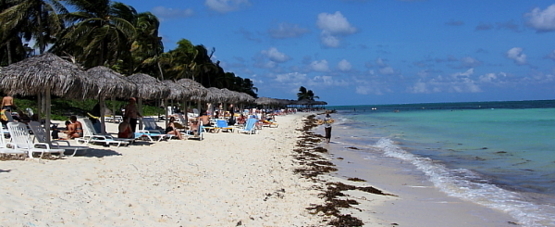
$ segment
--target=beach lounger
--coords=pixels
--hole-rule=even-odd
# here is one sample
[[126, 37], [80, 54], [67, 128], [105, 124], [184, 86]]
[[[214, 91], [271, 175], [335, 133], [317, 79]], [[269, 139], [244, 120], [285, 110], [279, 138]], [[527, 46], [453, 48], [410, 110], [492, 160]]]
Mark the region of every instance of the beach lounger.
[[188, 135], [192, 135], [192, 137], [188, 137], [188, 139], [194, 138], [195, 139], [199, 139], [197, 140], [201, 141], [203, 140], [204, 128], [205, 127], [200, 124], [198, 124], [198, 127], [196, 133], [192, 130], [191, 129], [186, 131], [187, 136]]
[[157, 125], [155, 119], [153, 118], [143, 118], [144, 129], [135, 131], [135, 137], [139, 136], [144, 138], [146, 134], [149, 137], [151, 141], [155, 141], [151, 138], [153, 137], [158, 138], [158, 142], [159, 141], [165, 140], [173, 138], [174, 135], [163, 133]]
[[95, 129], [90, 119], [79, 119], [82, 121], [83, 131], [83, 138], [76, 138], [76, 141], [86, 144], [90, 143], [95, 144], [99, 143], [107, 146], [112, 145], [117, 145], [117, 147], [122, 145], [127, 146], [135, 140], [133, 139], [126, 139], [116, 138], [109, 134], [103, 134], [95, 131]]
[[16, 122], [9, 122], [7, 125], [11, 138], [10, 146], [14, 146], [12, 147], [20, 152], [27, 152], [30, 158], [33, 158], [33, 153], [40, 153], [40, 158], [42, 158], [45, 153], [58, 153], [62, 158], [64, 155], [65, 149], [54, 148], [53, 149], [49, 143], [36, 143], [32, 142], [32, 138], [27, 127], [24, 123]]
[[4, 131], [4, 125], [0, 123], [1, 124], [0, 131], [1, 136], [0, 137], [0, 154], [24, 154], [28, 155], [28, 152], [24, 150], [17, 149], [6, 140], [5, 135], [9, 135], [10, 134], [6, 131]]
[[[84, 146], [73, 146], [68, 142], [70, 141], [60, 140], [55, 140], [57, 141], [52, 141], [49, 143], [49, 147], [57, 149], [62, 149], [74, 152], [69, 156], [71, 157], [75, 155], [78, 151], [85, 151], [91, 148]], [[34, 137], [33, 142], [37, 142], [43, 144], [48, 144], [47, 141], [47, 136], [46, 130], [42, 127], [40, 123], [35, 121], [31, 121], [30, 123], [29, 121], [29, 127], [31, 128]]]
[[228, 125], [227, 121], [223, 119], [217, 119], [215, 128], [218, 132], [221, 131], [233, 131], [234, 128]]
[[248, 118], [244, 128], [238, 129], [237, 130], [238, 133], [253, 134], [257, 133], [256, 127], [255, 126], [258, 120], [255, 118]]

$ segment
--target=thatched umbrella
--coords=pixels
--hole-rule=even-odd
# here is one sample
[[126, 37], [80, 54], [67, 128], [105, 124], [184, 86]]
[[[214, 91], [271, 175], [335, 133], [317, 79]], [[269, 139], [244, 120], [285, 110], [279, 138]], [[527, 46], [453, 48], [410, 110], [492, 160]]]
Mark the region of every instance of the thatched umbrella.
[[93, 98], [98, 98], [100, 107], [101, 127], [101, 131], [105, 133], [104, 106], [104, 100], [108, 97], [116, 98], [132, 97], [136, 91], [136, 85], [132, 83], [127, 80], [120, 74], [109, 68], [102, 66], [97, 66], [87, 70], [89, 77], [93, 79], [98, 87], [98, 91]]
[[208, 90], [201, 84], [191, 79], [183, 78], [185, 79], [179, 79], [176, 83], [184, 87], [190, 92], [191, 96], [189, 97], [190, 99], [199, 100], [201, 96], [202, 98], [204, 95], [205, 97], [208, 92]]
[[[138, 103], [138, 109], [140, 114], [142, 115], [142, 99], [153, 99], [157, 100], [166, 98], [170, 93], [170, 89], [165, 86], [157, 79], [153, 77], [146, 74], [141, 73], [137, 73], [125, 78], [135, 84], [137, 88], [136, 96], [138, 100], [137, 105]], [[142, 122], [139, 123], [139, 129], [142, 129]]]
[[135, 84], [137, 89], [136, 97], [140, 99], [161, 99], [167, 97], [170, 93], [170, 89], [168, 88], [157, 79], [149, 75], [141, 73], [137, 73], [130, 76], [126, 77], [127, 80]]
[[181, 85], [173, 81], [169, 80], [165, 80], [161, 83], [165, 86], [170, 90], [170, 92], [166, 99], [175, 100], [179, 100], [187, 98], [191, 96], [193, 94], [188, 89]]
[[[202, 101], [205, 101], [207, 95], [209, 91], [202, 84], [191, 79], [185, 78], [181, 79], [179, 79], [176, 83], [184, 87], [190, 92], [191, 92], [191, 96], [187, 98], [190, 101], [196, 101], [199, 112], [202, 108]], [[184, 102], [185, 110], [187, 110], [187, 106]]]
[[[173, 100], [183, 100], [188, 97], [192, 96], [192, 92], [183, 86], [182, 85], [170, 80], [165, 80], [161, 82], [164, 84], [169, 90], [170, 88], [170, 94], [164, 100], [164, 109], [166, 112], [167, 108], [167, 102], [168, 100], [172, 100], [172, 102], [171, 106], [173, 106]], [[168, 122], [168, 118], [165, 118], [166, 124], [166, 126]]]
[[[44, 95], [46, 105], [45, 108], [45, 128], [50, 136], [50, 99], [51, 94], [62, 97], [82, 99], [96, 89], [96, 85], [91, 80], [86, 77], [86, 73], [78, 66], [55, 55], [50, 53], [46, 53], [41, 55], [35, 56], [7, 66], [2, 69], [2, 75], [0, 78], [0, 89], [10, 94], [17, 94], [26, 96], [31, 95]], [[50, 142], [50, 137], [48, 137], [48, 142]]]

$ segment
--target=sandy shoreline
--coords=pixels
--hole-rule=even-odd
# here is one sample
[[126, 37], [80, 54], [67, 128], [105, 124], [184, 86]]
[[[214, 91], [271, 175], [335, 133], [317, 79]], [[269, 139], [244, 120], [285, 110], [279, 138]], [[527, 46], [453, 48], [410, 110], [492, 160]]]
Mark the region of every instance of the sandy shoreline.
[[[372, 197], [352, 196], [358, 201], [369, 201], [345, 211], [362, 220], [366, 226], [389, 226], [393, 224], [401, 226], [458, 226], [462, 227], [471, 226], [520, 226], [515, 219], [506, 213], [470, 202], [449, 196], [435, 188], [432, 183], [417, 174], [407, 171], [415, 167], [404, 168], [399, 166], [411, 164], [392, 158], [384, 158], [378, 159], [368, 158], [364, 147], [347, 147], [339, 142], [339, 136], [351, 134], [353, 132], [345, 131], [339, 127], [335, 127], [331, 144], [321, 144], [323, 148], [328, 150], [331, 160], [337, 167], [338, 171], [331, 173], [330, 181], [339, 181], [350, 178], [357, 178], [365, 180], [369, 184], [397, 196], [376, 196]], [[316, 128], [312, 130], [317, 134], [323, 134], [323, 128]]]
[[[340, 219], [339, 227], [361, 221], [367, 226], [515, 226], [507, 215], [443, 195], [417, 179], [381, 163], [372, 163], [372, 171], [367, 167], [368, 163], [352, 151], [337, 144], [322, 144], [318, 127], [305, 125], [310, 112], [278, 117], [279, 128], [264, 128], [259, 134], [249, 135], [230, 133], [206, 133], [204, 141], [173, 141], [148, 143], [119, 148], [90, 145], [92, 149], [86, 155], [54, 160], [26, 160], [0, 161], [0, 191], [0, 226], [328, 226], [331, 221]], [[108, 132], [115, 132], [116, 124], [107, 123]]]
[[[228, 133], [206, 134], [203, 141], [172, 141], [118, 148], [90, 145], [93, 149], [86, 155], [54, 160], [1, 161], [0, 226], [240, 226], [320, 226], [323, 218], [310, 214], [306, 207], [324, 202], [317, 195], [322, 192], [315, 189], [316, 183], [292, 173], [299, 166], [294, 163], [292, 155], [299, 132], [295, 130], [305, 113], [278, 117], [279, 128], [263, 129], [258, 135]], [[108, 131], [112, 133], [117, 125], [108, 123]]]

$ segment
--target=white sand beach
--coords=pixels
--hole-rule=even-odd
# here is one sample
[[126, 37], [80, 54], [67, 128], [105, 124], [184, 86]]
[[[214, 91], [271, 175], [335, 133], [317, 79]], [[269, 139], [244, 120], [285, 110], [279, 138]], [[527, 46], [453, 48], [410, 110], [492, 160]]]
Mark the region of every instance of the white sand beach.
[[[305, 178], [294, 171], [303, 167], [295, 157], [302, 132], [296, 129], [302, 128], [302, 121], [309, 113], [278, 116], [279, 128], [265, 128], [255, 135], [232, 133], [205, 133], [204, 141], [192, 140], [175, 140], [131, 145], [127, 147], [108, 147], [89, 145], [92, 149], [84, 155], [53, 160], [47, 159], [33, 159], [0, 161], [0, 226], [328, 226], [333, 217], [307, 210], [328, 203], [322, 195], [328, 182], [338, 182], [359, 187], [378, 186], [377, 189], [397, 196], [387, 196], [355, 190], [341, 191], [348, 197], [340, 196], [339, 200], [355, 199], [359, 204], [347, 209], [336, 207], [342, 215], [349, 214], [363, 222], [365, 226], [430, 226], [446, 224], [452, 226], [511, 226], [509, 216], [438, 194], [431, 195], [422, 193], [420, 187], [409, 187], [418, 184], [405, 174], [395, 173], [376, 162], [374, 170], [352, 168], [359, 164], [346, 153], [332, 155], [322, 154], [322, 160], [336, 160], [352, 167], [316, 177], [317, 181]], [[366, 178], [367, 182], [347, 181], [347, 177]], [[108, 132], [115, 132], [117, 124], [107, 123]], [[338, 160], [340, 154], [345, 160]], [[422, 197], [435, 199], [428, 201]]]
[[[299, 132], [294, 129], [299, 127], [303, 114], [278, 116], [279, 128], [262, 129], [259, 134], [251, 135], [232, 133], [206, 133], [203, 141], [188, 140], [184, 141], [176, 140], [157, 142], [147, 145], [134, 145], [119, 148], [89, 145], [92, 149], [86, 155], [54, 160], [36, 159], [0, 161], [0, 226], [317, 226], [322, 225], [321, 217], [309, 214], [306, 207], [324, 202], [317, 195], [321, 192], [311, 188], [316, 184], [293, 173], [293, 169], [297, 167], [293, 161], [292, 154]], [[116, 124], [107, 123], [108, 132], [115, 132]]]

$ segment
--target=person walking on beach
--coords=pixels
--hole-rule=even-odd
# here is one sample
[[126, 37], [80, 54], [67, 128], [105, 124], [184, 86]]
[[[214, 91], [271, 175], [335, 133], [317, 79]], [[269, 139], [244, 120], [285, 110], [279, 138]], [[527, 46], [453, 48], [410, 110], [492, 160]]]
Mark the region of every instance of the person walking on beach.
[[133, 133], [136, 131], [137, 122], [138, 118], [142, 117], [138, 111], [138, 109], [136, 103], [136, 99], [133, 97], [131, 97], [129, 101], [129, 103], [125, 108], [124, 118], [128, 118], [131, 129]]
[[328, 111], [326, 111], [326, 114], [324, 119], [318, 121], [318, 124], [324, 124], [325, 134], [324, 138], [326, 139], [326, 143], [329, 143], [331, 139], [331, 135], [332, 125], [331, 125], [334, 121], [331, 117]]

